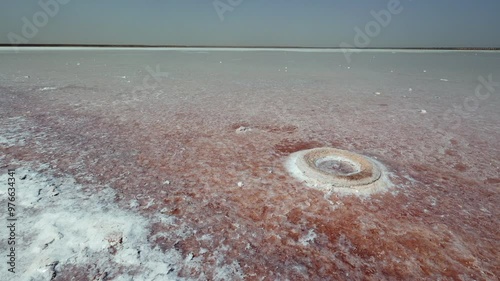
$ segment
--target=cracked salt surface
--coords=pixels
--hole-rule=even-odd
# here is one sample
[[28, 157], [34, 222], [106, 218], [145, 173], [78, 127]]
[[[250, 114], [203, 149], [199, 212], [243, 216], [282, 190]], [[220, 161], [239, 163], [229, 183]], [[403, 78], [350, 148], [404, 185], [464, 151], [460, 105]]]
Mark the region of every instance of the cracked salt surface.
[[[72, 277], [72, 272], [65, 271], [66, 267], [73, 268], [93, 266], [96, 270], [85, 277], [97, 280], [111, 279], [116, 280], [186, 280], [177, 276], [177, 269], [183, 266], [200, 267], [203, 263], [202, 258], [183, 258], [180, 252], [171, 249], [164, 252], [157, 247], [152, 247], [148, 241], [151, 223], [159, 221], [172, 223], [173, 219], [162, 214], [150, 219], [120, 208], [114, 203], [115, 193], [111, 188], [105, 188], [97, 193], [75, 183], [74, 179], [69, 176], [58, 178], [29, 169], [16, 169], [17, 193], [16, 203], [17, 211], [16, 278], [10, 280], [51, 280], [55, 277], [67, 274]], [[241, 272], [236, 264], [221, 266], [216, 273], [215, 280], [229, 279], [236, 280], [244, 277], [234, 272]], [[7, 201], [6, 189], [0, 189], [0, 203], [3, 207]], [[2, 252], [6, 251], [7, 242], [5, 233], [0, 241]], [[6, 263], [1, 262], [0, 272], [7, 272]], [[0, 182], [7, 182], [8, 175], [4, 173], [0, 177]], [[6, 221], [6, 212], [1, 212], [0, 220]]]

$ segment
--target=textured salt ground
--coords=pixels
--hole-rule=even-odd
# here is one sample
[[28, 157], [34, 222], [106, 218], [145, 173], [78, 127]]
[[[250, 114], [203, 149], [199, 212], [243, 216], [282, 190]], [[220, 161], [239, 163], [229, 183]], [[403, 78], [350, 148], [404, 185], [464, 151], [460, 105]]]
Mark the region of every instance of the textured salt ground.
[[[158, 214], [150, 220], [135, 213], [117, 208], [114, 203], [115, 191], [108, 188], [97, 189], [91, 186], [83, 187], [75, 183], [73, 178], [65, 176], [54, 177], [38, 172], [44, 169], [43, 165], [31, 171], [25, 168], [17, 169], [15, 176], [17, 180], [16, 216], [17, 234], [16, 248], [17, 258], [15, 279], [9, 276], [9, 280], [64, 280], [74, 278], [81, 280], [134, 280], [162, 280], [175, 278], [175, 268], [180, 264], [197, 264], [191, 259], [184, 259], [176, 250], [162, 251], [149, 245], [147, 238], [151, 222], [175, 224], [175, 219], [169, 216]], [[2, 205], [7, 205], [6, 190], [1, 190], [0, 195]], [[0, 175], [1, 182], [7, 182], [7, 173]], [[3, 276], [8, 276], [6, 265], [2, 265]], [[79, 275], [79, 267], [85, 267], [87, 271]], [[6, 245], [7, 240], [2, 238], [2, 245]], [[16, 164], [26, 166], [26, 162]], [[2, 221], [7, 218], [2, 214]]]
[[[183, 61], [185, 65], [163, 62], [162, 67], [171, 76], [147, 91], [132, 92], [142, 79], [141, 64], [110, 59], [103, 55], [94, 63], [90, 53], [71, 55], [82, 64], [66, 70], [65, 57], [42, 73], [36, 68], [48, 60], [31, 53], [28, 59], [10, 63], [11, 69], [2, 71], [1, 104], [1, 162], [3, 166], [24, 166], [35, 163], [47, 164], [38, 173], [71, 178], [98, 194], [107, 187], [114, 190], [115, 213], [130, 212], [145, 218], [146, 245], [180, 257], [174, 265], [157, 265], [171, 274], [185, 278], [229, 279], [282, 280], [400, 280], [405, 279], [494, 280], [499, 274], [499, 196], [498, 95], [493, 95], [478, 111], [464, 119], [459, 130], [449, 130], [441, 122], [443, 112], [453, 104], [460, 104], [474, 89], [478, 72], [456, 74], [442, 65], [457, 58], [447, 57], [429, 65], [425, 75], [418, 69], [368, 65], [354, 72], [341, 68], [324, 69], [322, 57], [282, 54], [273, 64], [278, 65], [320, 62], [316, 68], [298, 69], [289, 66], [287, 75], [276, 70], [265, 55], [257, 56], [254, 65], [242, 54], [206, 55], [198, 68], [194, 67], [200, 58], [172, 56], [172, 62]], [[341, 197], [306, 188], [289, 176], [283, 167], [283, 159], [294, 150], [326, 146], [351, 150], [378, 159], [391, 170], [391, 179], [397, 187], [386, 193], [373, 195], [368, 199]], [[125, 273], [111, 263], [78, 261], [59, 265], [59, 280], [69, 279], [67, 272], [73, 270], [83, 278], [96, 276], [109, 268], [109, 279], [134, 274], [147, 280], [144, 271]], [[108, 77], [136, 73], [137, 79], [128, 82]], [[154, 219], [161, 214], [175, 219], [176, 225]], [[445, 73], [450, 80], [450, 84], [439, 81]], [[234, 132], [242, 126], [252, 129], [241, 133]], [[434, 70], [442, 72], [436, 78], [428, 77]], [[490, 64], [476, 71], [489, 73]], [[229, 66], [225, 62], [243, 57]], [[342, 63], [343, 55], [333, 58]], [[422, 107], [429, 113], [420, 114]]]

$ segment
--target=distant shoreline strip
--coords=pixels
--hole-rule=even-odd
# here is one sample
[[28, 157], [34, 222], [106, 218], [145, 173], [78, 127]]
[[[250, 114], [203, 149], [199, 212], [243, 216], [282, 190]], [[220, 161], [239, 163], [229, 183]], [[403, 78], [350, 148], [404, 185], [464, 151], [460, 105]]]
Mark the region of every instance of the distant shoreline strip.
[[24, 44], [20, 45], [0, 44], [0, 47], [22, 48], [27, 47], [54, 47], [97, 48], [184, 48], [188, 49], [201, 48], [208, 49], [212, 48], [237, 49], [296, 49], [341, 50], [459, 50], [496, 51], [500, 50], [500, 47], [437, 47], [433, 48], [427, 47], [382, 47], [360, 48], [323, 47], [283, 46], [221, 46], [185, 45], [117, 45], [95, 44]]

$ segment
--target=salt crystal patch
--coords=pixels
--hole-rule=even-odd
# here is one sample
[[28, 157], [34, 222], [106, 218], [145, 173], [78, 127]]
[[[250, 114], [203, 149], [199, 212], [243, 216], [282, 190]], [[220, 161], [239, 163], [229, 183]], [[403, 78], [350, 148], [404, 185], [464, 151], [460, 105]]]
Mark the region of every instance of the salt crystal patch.
[[[93, 264], [97, 264], [116, 280], [157, 280], [160, 276], [162, 280], [183, 280], [176, 276], [182, 267], [201, 268], [206, 261], [201, 258], [184, 259], [179, 251], [172, 249], [165, 251], [151, 245], [148, 239], [152, 223], [159, 221], [174, 223], [173, 218], [160, 213], [150, 219], [128, 210], [120, 209], [115, 202], [115, 191], [109, 188], [99, 189], [99, 193], [87, 191], [70, 176], [57, 177], [27, 169], [17, 169], [16, 173], [22, 180], [22, 191], [15, 200], [22, 211], [17, 214], [18, 223], [24, 227], [16, 229], [19, 243], [16, 247], [16, 268], [23, 269], [16, 273], [19, 280], [49, 280], [67, 266], [72, 265], [78, 268], [85, 268]], [[214, 280], [241, 280], [244, 276], [241, 269], [237, 263], [225, 264], [221, 261], [214, 269]], [[6, 189], [0, 189], [0, 204], [6, 205]], [[182, 224], [175, 230], [180, 233], [194, 233]], [[0, 174], [0, 182], [7, 182], [8, 174]], [[7, 245], [6, 237], [0, 237], [0, 245]], [[0, 219], [6, 221], [6, 212], [0, 212]], [[7, 264], [1, 263], [0, 270], [6, 271]], [[56, 198], [52, 195], [54, 188], [60, 193]], [[164, 233], [166, 237], [172, 233]]]
[[44, 87], [40, 89], [40, 91], [53, 90], [58, 89], [55, 87]]
[[310, 229], [307, 234], [308, 235], [302, 236], [304, 237], [299, 238], [299, 242], [304, 246], [308, 246], [311, 242], [315, 242], [314, 241], [317, 236], [313, 229]]
[[244, 133], [252, 130], [251, 129], [250, 127], [246, 127], [242, 126], [235, 130], [236, 133]]

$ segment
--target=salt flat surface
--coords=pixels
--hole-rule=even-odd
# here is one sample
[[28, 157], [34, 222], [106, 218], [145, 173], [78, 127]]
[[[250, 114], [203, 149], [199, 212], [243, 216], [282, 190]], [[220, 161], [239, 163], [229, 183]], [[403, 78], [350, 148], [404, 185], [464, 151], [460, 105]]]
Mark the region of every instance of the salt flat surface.
[[[340, 52], [169, 50], [22, 50], [18, 53], [1, 49], [0, 54], [0, 166], [14, 168], [31, 176], [17, 184], [20, 191], [43, 188], [43, 208], [35, 209], [33, 192], [19, 195], [20, 204], [25, 204], [23, 230], [18, 233], [25, 243], [18, 251], [20, 280], [27, 275], [42, 281], [55, 271], [57, 280], [67, 280], [70, 271], [85, 279], [99, 278], [106, 271], [108, 280], [153, 280], [154, 272], [167, 274], [165, 278], [179, 279], [320, 280], [492, 280], [499, 276], [500, 158], [500, 54], [496, 52], [366, 52], [345, 54]], [[288, 174], [283, 164], [288, 155], [299, 150], [324, 146], [344, 149], [369, 156], [383, 164], [394, 187], [382, 193], [365, 198], [327, 193], [305, 186]], [[120, 233], [127, 237], [119, 251], [109, 250], [108, 236]], [[54, 198], [46, 183], [60, 182], [64, 192]], [[125, 264], [138, 264], [137, 256], [130, 254], [140, 245], [146, 251], [139, 261], [140, 269]], [[108, 228], [98, 230], [92, 226], [92, 220], [111, 221]], [[60, 245], [71, 240], [72, 255]], [[91, 226], [86, 233], [77, 221]], [[45, 267], [56, 259], [60, 262], [54, 267]], [[59, 221], [55, 226], [40, 221]], [[62, 239], [54, 234], [66, 233]], [[85, 259], [87, 253], [94, 261]]]

